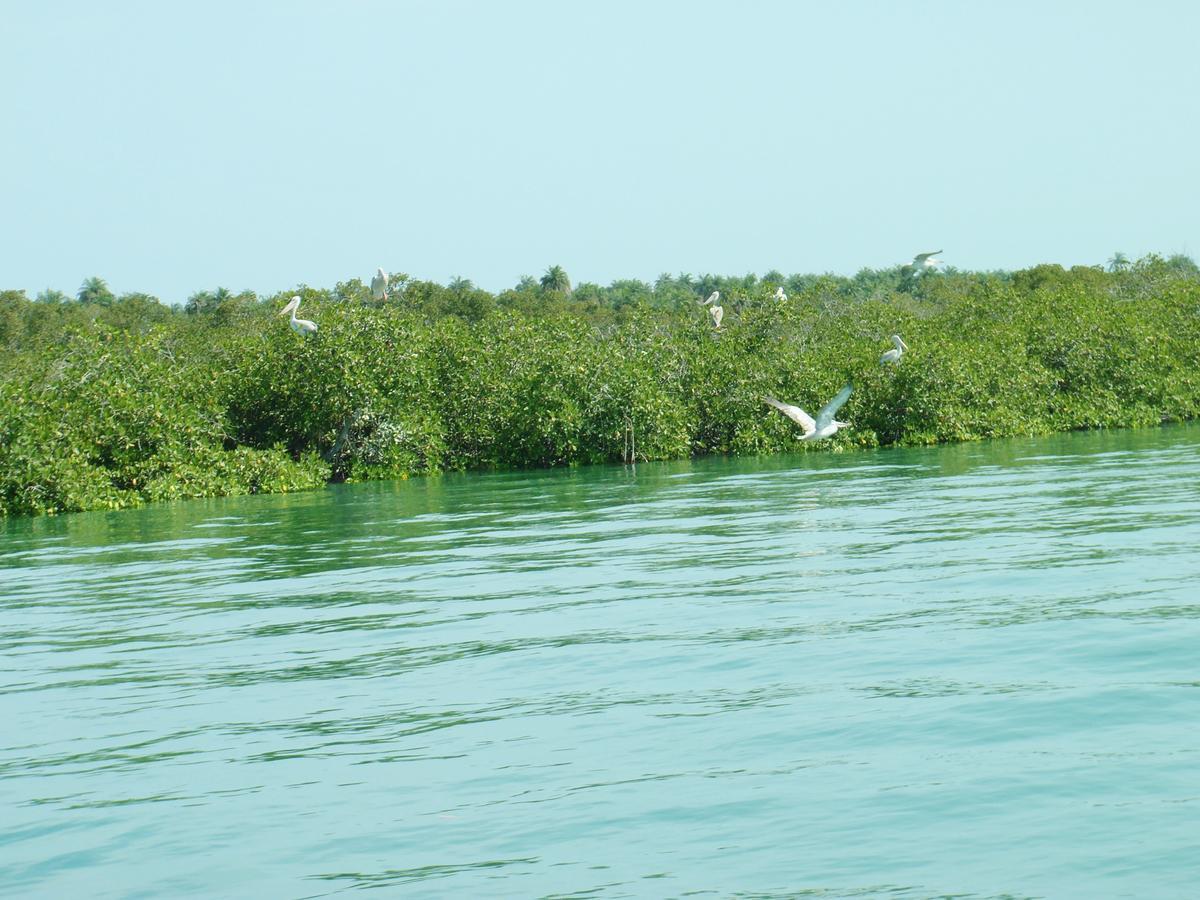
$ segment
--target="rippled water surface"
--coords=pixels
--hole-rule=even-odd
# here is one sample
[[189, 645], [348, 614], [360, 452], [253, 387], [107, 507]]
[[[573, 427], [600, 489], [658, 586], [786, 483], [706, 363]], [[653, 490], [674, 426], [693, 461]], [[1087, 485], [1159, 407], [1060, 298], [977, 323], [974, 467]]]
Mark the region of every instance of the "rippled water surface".
[[299, 897], [344, 895], [375, 887], [400, 896], [507, 896], [1196, 897], [1200, 871], [1200, 426], [924, 449], [460, 476], [0, 524], [0, 893], [54, 897]]

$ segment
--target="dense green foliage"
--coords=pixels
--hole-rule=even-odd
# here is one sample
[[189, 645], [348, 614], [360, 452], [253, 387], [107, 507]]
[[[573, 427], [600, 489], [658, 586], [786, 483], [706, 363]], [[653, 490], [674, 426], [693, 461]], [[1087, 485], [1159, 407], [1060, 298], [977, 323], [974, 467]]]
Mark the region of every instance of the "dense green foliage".
[[[794, 425], [760, 402], [768, 392], [815, 411], [850, 378], [857, 390], [840, 415], [854, 424], [816, 449], [942, 442], [1083, 428], [1148, 425], [1200, 414], [1200, 272], [1188, 258], [1113, 259], [1108, 269], [1044, 266], [1013, 273], [914, 273], [904, 268], [836, 276], [662, 277], [655, 283], [572, 284], [559, 266], [496, 296], [458, 278], [447, 287], [394, 275], [389, 300], [378, 305], [358, 279], [328, 290], [300, 289], [303, 315], [319, 323], [319, 334], [304, 340], [274, 315], [291, 291], [269, 298], [220, 290], [198, 293], [176, 308], [139, 294], [116, 297], [100, 278], [86, 281], [74, 301], [50, 290], [31, 301], [22, 291], [0, 291], [0, 512], [7, 515], [121, 507], [160, 499], [308, 489], [332, 480], [391, 478], [452, 469], [662, 459], [709, 453], [770, 453], [801, 448]], [[897, 366], [877, 362], [892, 332], [901, 332], [910, 348]], [[726, 321], [718, 332], [697, 300], [721, 289]], [[781, 284], [789, 298], [771, 296]]]

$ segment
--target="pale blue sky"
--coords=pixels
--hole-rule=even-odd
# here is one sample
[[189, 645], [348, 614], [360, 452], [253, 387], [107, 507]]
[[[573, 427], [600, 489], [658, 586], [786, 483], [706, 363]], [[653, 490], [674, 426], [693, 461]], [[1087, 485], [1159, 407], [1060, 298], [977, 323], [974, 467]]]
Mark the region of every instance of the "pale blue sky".
[[324, 286], [383, 267], [441, 281], [460, 274], [494, 290], [561, 263], [575, 281], [657, 276], [661, 272], [853, 271], [899, 263], [917, 251], [939, 248], [959, 268], [1015, 268], [1042, 262], [1097, 263], [1114, 252], [1200, 252], [1200, 4], [1188, 2], [502, 2], [27, 2], [0, 0], [0, 287], [76, 290], [83, 277], [99, 274], [118, 292], [144, 290], [176, 302], [201, 288], [276, 290], [301, 282]]

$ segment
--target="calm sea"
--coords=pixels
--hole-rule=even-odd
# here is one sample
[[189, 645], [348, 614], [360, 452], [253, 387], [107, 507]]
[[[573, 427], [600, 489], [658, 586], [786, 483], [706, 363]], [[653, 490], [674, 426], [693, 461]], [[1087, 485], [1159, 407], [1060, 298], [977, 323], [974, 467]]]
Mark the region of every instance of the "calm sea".
[[460, 476], [0, 523], [0, 894], [25, 897], [326, 897], [379, 888], [376, 897], [1200, 897], [1200, 427], [1172, 427], [932, 448]]

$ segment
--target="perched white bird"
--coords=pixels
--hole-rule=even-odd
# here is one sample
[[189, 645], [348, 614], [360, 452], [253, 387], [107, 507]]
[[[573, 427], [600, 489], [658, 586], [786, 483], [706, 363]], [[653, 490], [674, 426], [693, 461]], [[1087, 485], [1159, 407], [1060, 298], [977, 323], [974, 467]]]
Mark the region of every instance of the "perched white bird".
[[305, 337], [317, 333], [318, 329], [317, 325], [311, 321], [297, 318], [296, 311], [302, 299], [297, 295], [292, 298], [278, 315], [284, 315], [291, 314], [290, 327], [298, 334]]
[[799, 407], [784, 403], [770, 396], [764, 396], [763, 401], [777, 409], [800, 426], [805, 433], [799, 439], [805, 441], [816, 441], [831, 437], [841, 428], [850, 427], [850, 423], [833, 420], [835, 415], [852, 394], [852, 385], [846, 384], [838, 394], [821, 409], [815, 420]]
[[782, 285], [776, 288], [774, 295], [774, 299], [787, 301], [787, 296]]
[[723, 315], [723, 307], [715, 305], [709, 308], [709, 312], [715, 327], [719, 329], [720, 328]]
[[373, 277], [371, 283], [371, 289], [373, 298], [378, 301], [387, 299], [389, 278], [382, 268], [378, 268], [376, 273]]
[[889, 350], [883, 353], [880, 358], [880, 364], [896, 363], [908, 348], [899, 335], [892, 335], [891, 340], [894, 345], [894, 349]]
[[933, 252], [917, 254], [913, 259], [911, 266], [917, 273], [933, 268], [943, 262], [935, 257], [934, 255], [943, 251], [939, 250]]
[[703, 301], [702, 301], [700, 305], [705, 306], [716, 303], [719, 299], [719, 290], [713, 292]]

